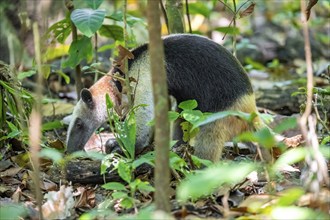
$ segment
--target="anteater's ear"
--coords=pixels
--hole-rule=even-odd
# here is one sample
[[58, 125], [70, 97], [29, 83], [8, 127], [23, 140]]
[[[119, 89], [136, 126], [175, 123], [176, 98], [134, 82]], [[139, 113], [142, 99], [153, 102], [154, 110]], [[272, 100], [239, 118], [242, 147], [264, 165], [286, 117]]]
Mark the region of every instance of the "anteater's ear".
[[87, 89], [85, 88], [81, 90], [81, 98], [85, 104], [86, 104], [88, 108], [92, 109], [94, 107], [94, 103], [93, 98], [91, 92]]

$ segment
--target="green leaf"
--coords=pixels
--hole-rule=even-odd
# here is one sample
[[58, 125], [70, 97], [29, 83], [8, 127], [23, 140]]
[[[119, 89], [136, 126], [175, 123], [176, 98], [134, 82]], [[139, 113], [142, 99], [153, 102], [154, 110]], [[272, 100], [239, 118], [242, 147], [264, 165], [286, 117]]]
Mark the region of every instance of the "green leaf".
[[114, 107], [112, 106], [114, 106], [112, 101], [108, 93], [106, 95], [106, 103], [107, 109], [110, 109]]
[[54, 121], [53, 121], [42, 124], [42, 131], [44, 131], [42, 132], [51, 130], [56, 129], [63, 128], [63, 124], [60, 120], [56, 120]]
[[121, 199], [129, 197], [128, 196], [126, 192], [120, 191], [115, 191], [117, 192], [114, 192], [110, 195], [114, 198], [112, 199]]
[[117, 25], [102, 25], [100, 29], [99, 30], [99, 34], [108, 38], [111, 38], [115, 40], [122, 41], [124, 40], [123, 28]]
[[96, 32], [101, 26], [103, 22], [105, 15], [105, 10], [101, 9], [94, 10], [90, 9], [76, 9], [72, 12], [71, 17], [71, 19], [76, 26], [83, 34], [89, 38], [95, 34]]
[[72, 42], [69, 49], [69, 56], [67, 60], [63, 62], [62, 66], [64, 67], [62, 68], [68, 67], [75, 68], [83, 59], [87, 59], [88, 60], [92, 59], [92, 46], [91, 41], [90, 39], [86, 37], [82, 37], [82, 38]]
[[131, 173], [132, 171], [130, 166], [124, 162], [122, 161], [120, 161], [118, 165], [118, 173], [121, 178], [128, 183], [132, 182], [131, 181], [131, 177], [132, 179]]
[[172, 122], [176, 120], [177, 120], [180, 115], [178, 112], [173, 111], [169, 111], [168, 113], [169, 121]]
[[257, 131], [255, 134], [257, 142], [261, 144], [263, 146], [269, 149], [273, 147], [275, 145], [276, 141], [274, 136], [267, 127], [262, 129]]
[[40, 157], [52, 159], [51, 160], [56, 163], [60, 163], [60, 162], [63, 158], [62, 152], [61, 154], [58, 150], [50, 148], [44, 148], [40, 151], [39, 155]]
[[181, 112], [182, 117], [187, 121], [191, 123], [193, 125], [204, 118], [204, 116], [202, 112], [198, 110], [185, 110]]
[[62, 71], [56, 71], [56, 75], [57, 74], [63, 78], [65, 80], [66, 84], [69, 84], [70, 82], [70, 77]]
[[89, 0], [85, 2], [87, 3], [87, 5], [93, 9], [95, 9], [99, 8], [99, 7], [103, 2], [103, 0]]
[[154, 187], [151, 186], [149, 182], [145, 182], [141, 181], [137, 184], [137, 189], [142, 192], [147, 193], [155, 191]]
[[14, 124], [9, 121], [6, 121], [8, 126], [9, 127], [11, 131], [18, 131], [19, 130]]
[[109, 190], [114, 190], [127, 191], [126, 187], [122, 184], [117, 182], [110, 182], [108, 183], [107, 183], [103, 185], [102, 184], [102, 188]]
[[136, 123], [134, 111], [131, 111], [125, 119], [123, 123], [121, 123], [121, 128], [118, 134], [118, 135], [124, 146], [127, 151], [128, 151], [130, 158], [134, 158], [135, 156], [135, 152], [136, 132]]
[[286, 165], [290, 165], [298, 162], [304, 160], [307, 154], [308, 153], [306, 148], [295, 148], [289, 150], [280, 156], [276, 161], [272, 167], [274, 171], [279, 171], [282, 167]]
[[[140, 18], [132, 16], [133, 15], [126, 14], [127, 24], [131, 27], [135, 25], [133, 24], [140, 23], [144, 23], [144, 20]], [[116, 21], [124, 22], [123, 21], [123, 12], [121, 11], [116, 11], [116, 12], [109, 16], [107, 16], [105, 17]]]
[[154, 152], [149, 152], [141, 156], [137, 159], [133, 161], [132, 165], [133, 169], [135, 169], [139, 166], [145, 163], [150, 164], [148, 165], [154, 166], [155, 157]]
[[272, 219], [287, 219], [292, 216], [295, 219], [305, 220], [316, 219], [329, 219], [328, 215], [322, 212], [311, 209], [310, 208], [293, 206], [284, 207], [278, 206], [280, 207], [275, 207], [271, 209], [269, 214], [270, 214], [269, 218]]
[[292, 129], [297, 127], [297, 118], [291, 117], [289, 118], [288, 118], [284, 120], [273, 129], [275, 133], [281, 133], [287, 130]]
[[196, 14], [200, 14], [207, 18], [209, 17], [212, 11], [212, 10], [207, 7], [207, 3], [206, 5], [205, 2], [196, 2], [194, 3], [189, 3], [189, 10], [190, 14], [194, 15]]
[[183, 110], [191, 110], [197, 108], [198, 104], [196, 100], [187, 100], [182, 102], [177, 106]]
[[0, 205], [0, 219], [24, 219], [28, 214], [28, 209], [22, 204], [9, 203], [5, 203]]
[[195, 199], [212, 194], [212, 193], [225, 184], [231, 185], [235, 185], [241, 181], [250, 173], [258, 167], [252, 163], [247, 163], [221, 162], [223, 163], [216, 164], [201, 171], [195, 174], [191, 174], [186, 177], [186, 179], [181, 182], [177, 189], [177, 196], [178, 200], [185, 202], [189, 199]]
[[171, 151], [170, 152], [170, 156], [169, 154], [170, 162], [170, 167], [175, 170], [177, 170], [183, 172], [183, 168], [187, 166], [187, 164], [184, 159], [183, 159], [175, 153]]
[[225, 111], [214, 113], [208, 115], [200, 121], [197, 122], [193, 124], [193, 129], [200, 126], [213, 122], [217, 120], [222, 119], [229, 116], [235, 116], [239, 117], [248, 122], [251, 122], [257, 115], [258, 114], [254, 113], [251, 114], [238, 111], [234, 111], [228, 110], [230, 111]]
[[283, 191], [282, 191], [280, 196], [277, 202], [277, 205], [282, 206], [287, 206], [294, 205], [294, 204], [301, 196], [305, 194], [305, 192], [302, 188], [298, 188], [297, 187], [293, 188], [290, 188]]
[[71, 33], [71, 29], [70, 20], [67, 18], [64, 19], [59, 21], [52, 25], [48, 30], [46, 34], [47, 34], [48, 38], [52, 37], [50, 36], [52, 35], [59, 43], [64, 44], [66, 39], [70, 34]]
[[127, 197], [123, 199], [120, 203], [120, 205], [124, 208], [129, 209], [133, 207], [134, 205], [134, 199], [129, 197]]
[[214, 29], [214, 30], [219, 32], [228, 34], [235, 35], [239, 34], [240, 32], [239, 28], [235, 27], [218, 27]]
[[17, 78], [19, 80], [21, 80], [34, 75], [36, 74], [36, 71], [34, 70], [28, 70], [30, 71], [22, 72], [18, 73]]

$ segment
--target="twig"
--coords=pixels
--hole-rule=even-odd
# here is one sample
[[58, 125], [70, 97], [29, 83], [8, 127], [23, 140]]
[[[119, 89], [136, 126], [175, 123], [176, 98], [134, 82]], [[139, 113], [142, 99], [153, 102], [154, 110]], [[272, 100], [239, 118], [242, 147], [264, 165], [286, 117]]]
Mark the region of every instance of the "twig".
[[191, 21], [190, 18], [189, 7], [188, 0], [185, 0], [186, 10], [186, 14], [188, 21], [189, 33], [192, 33]]
[[37, 96], [35, 106], [31, 113], [30, 120], [29, 132], [30, 144], [30, 149], [32, 166], [34, 171], [33, 174], [33, 178], [35, 189], [37, 204], [39, 211], [39, 218], [43, 220], [42, 207], [42, 194], [40, 188], [40, 172], [39, 168], [40, 166], [39, 157], [41, 134], [41, 111], [42, 89], [42, 83], [43, 79], [42, 77], [41, 60], [40, 37], [38, 28], [38, 24], [35, 22], [33, 25], [33, 30], [35, 50], [37, 69], [38, 67], [38, 82], [36, 86], [36, 94]]
[[307, 70], [307, 98], [305, 110], [300, 120], [300, 125], [302, 132], [303, 135], [306, 141], [308, 136], [307, 121], [308, 117], [311, 113], [312, 106], [313, 88], [313, 76], [312, 61], [312, 57], [310, 43], [309, 33], [307, 20], [305, 12], [306, 5], [305, 4], [305, 0], [301, 0], [301, 16], [303, 27], [303, 31], [305, 46], [305, 55]]

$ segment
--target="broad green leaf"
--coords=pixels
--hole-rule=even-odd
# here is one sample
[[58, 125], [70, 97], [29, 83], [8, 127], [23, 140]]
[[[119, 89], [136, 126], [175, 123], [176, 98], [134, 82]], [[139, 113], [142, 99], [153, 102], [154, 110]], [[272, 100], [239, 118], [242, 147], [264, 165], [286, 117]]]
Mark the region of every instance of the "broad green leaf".
[[120, 203], [120, 205], [124, 208], [128, 209], [133, 207], [134, 205], [134, 199], [130, 197], [127, 197], [123, 199]]
[[177, 197], [179, 201], [185, 202], [189, 199], [196, 199], [201, 197], [210, 195], [211, 194], [224, 184], [229, 185], [234, 185], [238, 183], [244, 179], [250, 173], [258, 167], [252, 163], [241, 163], [227, 162], [223, 162], [209, 167], [195, 174], [190, 174], [186, 179], [181, 182], [177, 189]]
[[177, 106], [183, 110], [191, 110], [197, 108], [198, 104], [196, 100], [187, 100], [182, 102]]
[[67, 18], [64, 19], [59, 21], [52, 25], [48, 30], [46, 34], [47, 34], [48, 38], [53, 36], [53, 38], [57, 40], [59, 43], [64, 44], [66, 39], [69, 35], [71, 33], [70, 20]]
[[192, 160], [195, 165], [200, 168], [201, 167], [203, 166], [201, 165], [208, 167], [212, 165], [213, 163], [212, 161], [204, 159], [199, 158], [196, 156], [192, 155]]
[[178, 112], [173, 111], [169, 111], [168, 113], [169, 121], [172, 122], [176, 120], [177, 120], [180, 115]]
[[216, 31], [227, 34], [236, 35], [240, 33], [239, 28], [235, 27], [218, 27], [214, 29]]
[[190, 14], [194, 15], [199, 14], [200, 14], [207, 18], [209, 17], [212, 11], [212, 10], [208, 8], [207, 4], [204, 4], [207, 2], [195, 2], [193, 3], [189, 3], [189, 10]]
[[128, 183], [132, 182], [131, 181], [132, 176], [131, 176], [132, 174], [131, 173], [132, 171], [129, 165], [124, 162], [120, 161], [118, 165], [118, 173], [121, 178]]
[[70, 77], [62, 71], [60, 70], [61, 71], [57, 71], [55, 72], [65, 80], [66, 84], [69, 84], [70, 82]]
[[76, 26], [83, 34], [89, 38], [95, 34], [96, 32], [101, 26], [103, 22], [105, 15], [105, 10], [97, 9], [98, 10], [86, 9], [76, 9], [72, 12], [71, 17], [71, 19]]
[[149, 152], [139, 157], [138, 159], [134, 160], [132, 165], [133, 169], [135, 169], [139, 166], [145, 163], [150, 164], [148, 165], [154, 166], [155, 157], [154, 152]]
[[257, 142], [261, 144], [263, 146], [269, 149], [273, 147], [275, 145], [276, 141], [274, 136], [270, 131], [268, 128], [264, 128], [255, 132], [255, 134]]
[[23, 204], [9, 203], [2, 203], [0, 207], [0, 219], [24, 219], [27, 215], [28, 217], [28, 210]]
[[198, 110], [185, 110], [181, 112], [182, 117], [187, 121], [191, 123], [193, 125], [199, 121], [203, 119], [204, 116], [202, 112]]
[[42, 124], [42, 130], [43, 132], [46, 131], [57, 129], [61, 128], [63, 127], [63, 123], [59, 120], [54, 120], [56, 121], [53, 121]]
[[275, 171], [279, 171], [282, 167], [286, 165], [290, 165], [298, 162], [304, 160], [307, 154], [308, 153], [306, 148], [295, 148], [287, 151], [278, 158], [272, 167], [274, 170]]
[[289, 218], [298, 220], [309, 220], [313, 219], [317, 220], [317, 219], [321, 220], [325, 219], [329, 219], [329, 215], [326, 214], [320, 211], [314, 210], [310, 208], [304, 207], [292, 206], [284, 207], [278, 206], [280, 207], [275, 207], [269, 210], [270, 211], [269, 215], [270, 213], [269, 219], [287, 219]]
[[187, 165], [184, 159], [183, 159], [175, 153], [171, 151], [169, 156], [170, 160], [170, 167], [175, 170], [177, 170], [183, 172], [184, 172], [183, 168], [187, 166]]
[[281, 133], [287, 130], [292, 129], [297, 127], [297, 118], [291, 117], [289, 118], [288, 118], [284, 120], [273, 129], [275, 133]]
[[151, 186], [149, 182], [140, 181], [137, 185], [137, 188], [139, 191], [147, 193], [155, 191], [154, 187]]
[[[132, 16], [132, 15], [127, 14], [126, 16], [127, 22], [127, 23], [131, 28], [134, 24], [139, 23], [144, 23], [144, 20], [140, 18]], [[123, 12], [121, 11], [116, 11], [116, 12], [109, 16], [106, 16], [106, 18], [111, 19], [117, 21], [123, 22]]]
[[103, 2], [103, 0], [89, 0], [85, 2], [87, 3], [87, 5], [93, 9], [95, 9], [99, 8], [99, 7]]
[[23, 72], [19, 72], [17, 78], [19, 80], [21, 80], [28, 77], [32, 76], [36, 74], [36, 71], [34, 70], [28, 70], [30, 71]]
[[74, 68], [84, 59], [91, 60], [92, 58], [92, 46], [91, 41], [90, 39], [86, 37], [82, 37], [82, 38], [72, 42], [70, 46], [69, 52], [69, 56], [67, 60], [63, 62], [62, 66], [65, 68], [65, 67], [69, 67]]
[[63, 155], [58, 150], [50, 148], [44, 148], [40, 151], [39, 155], [40, 157], [47, 158], [51, 159], [53, 162], [58, 163], [63, 159]]
[[277, 202], [277, 205], [282, 206], [286, 206], [293, 205], [301, 196], [305, 194], [305, 191], [301, 188], [296, 187], [294, 188], [290, 188], [285, 190], [281, 192], [281, 194]]
[[124, 40], [123, 28], [117, 25], [102, 25], [100, 29], [99, 30], [99, 34], [108, 38], [111, 38], [115, 40], [122, 41]]
[[246, 121], [250, 122], [257, 116], [256, 113], [254, 113], [250, 114], [238, 111], [234, 111], [228, 110], [230, 111], [225, 111], [214, 113], [208, 115], [200, 121], [195, 123], [194, 124], [192, 129], [215, 121], [219, 119], [222, 119], [229, 116], [236, 116], [241, 118]]
[[109, 190], [114, 190], [127, 191], [126, 187], [122, 184], [118, 182], [110, 182], [108, 183], [107, 183], [103, 185], [102, 184], [102, 188]]
[[120, 199], [127, 198], [127, 196], [128, 196], [126, 192], [120, 191], [115, 191], [117, 192], [113, 192], [111, 195], [113, 199]]
[[41, 69], [43, 77], [46, 79], [48, 79], [49, 76], [51, 71], [51, 66], [47, 64], [43, 64], [45, 65], [41, 65]]

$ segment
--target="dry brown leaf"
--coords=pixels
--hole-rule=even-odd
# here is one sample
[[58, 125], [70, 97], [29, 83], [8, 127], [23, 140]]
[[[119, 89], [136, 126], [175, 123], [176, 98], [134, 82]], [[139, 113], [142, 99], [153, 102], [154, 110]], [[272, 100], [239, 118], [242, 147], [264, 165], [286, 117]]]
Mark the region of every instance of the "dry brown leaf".
[[255, 4], [253, 1], [245, 10], [239, 12], [240, 19], [241, 18], [248, 16], [252, 14], [254, 10]]
[[75, 196], [78, 196], [79, 194], [79, 199], [76, 200], [75, 205], [76, 208], [91, 208], [95, 207], [95, 189], [91, 188], [85, 189], [87, 188], [82, 187], [78, 187], [77, 189], [77, 193], [76, 191]]
[[47, 199], [46, 203], [42, 205], [42, 209], [43, 217], [46, 219], [65, 219], [71, 216], [71, 213], [73, 209], [74, 205], [74, 201], [72, 191], [72, 187], [67, 187], [63, 185], [62, 184], [59, 191], [55, 191], [49, 192], [43, 198]]
[[46, 192], [53, 191], [54, 191], [58, 189], [57, 184], [49, 180], [45, 179], [44, 179], [40, 185], [40, 188], [43, 190], [48, 191]]
[[120, 45], [118, 47], [119, 53], [118, 57], [115, 59], [114, 63], [117, 68], [118, 68], [123, 72], [125, 71], [124, 68], [125, 59], [134, 59], [134, 55], [126, 48]]
[[301, 144], [304, 140], [302, 135], [297, 135], [289, 138], [285, 138], [283, 141], [286, 146], [294, 148], [300, 145], [301, 145]]
[[20, 202], [20, 199], [22, 195], [22, 192], [20, 187], [17, 187], [16, 191], [15, 191], [11, 197], [12, 200], [16, 203]]
[[305, 11], [306, 15], [306, 19], [309, 20], [310, 15], [312, 7], [319, 1], [317, 0], [309, 0], [308, 4]]
[[0, 172], [5, 170], [10, 167], [14, 165], [10, 160], [1, 160], [0, 163]]
[[2, 172], [0, 172], [0, 178], [7, 177], [9, 176], [10, 177], [14, 176], [22, 170], [22, 168], [20, 167], [14, 167], [10, 168]]

